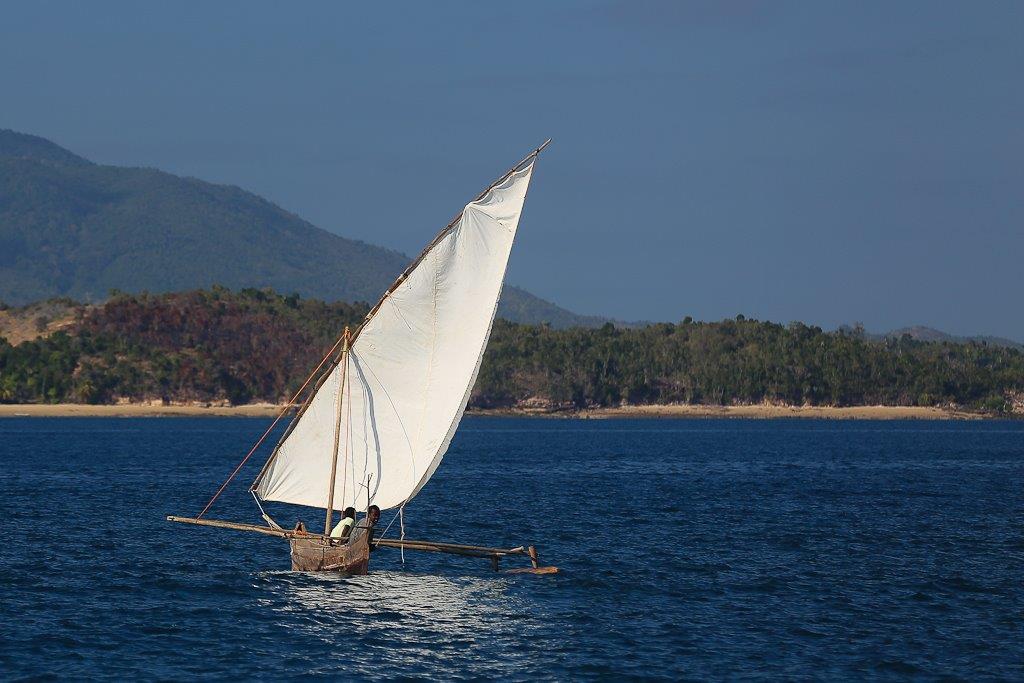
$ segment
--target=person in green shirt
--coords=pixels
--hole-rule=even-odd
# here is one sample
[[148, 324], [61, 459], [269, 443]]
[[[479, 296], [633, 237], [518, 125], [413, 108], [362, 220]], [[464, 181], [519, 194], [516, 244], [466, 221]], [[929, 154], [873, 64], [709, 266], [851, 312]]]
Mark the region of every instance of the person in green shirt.
[[355, 509], [352, 507], [347, 507], [344, 511], [341, 519], [337, 525], [332, 530], [330, 535], [332, 539], [347, 539], [350, 535], [355, 522]]

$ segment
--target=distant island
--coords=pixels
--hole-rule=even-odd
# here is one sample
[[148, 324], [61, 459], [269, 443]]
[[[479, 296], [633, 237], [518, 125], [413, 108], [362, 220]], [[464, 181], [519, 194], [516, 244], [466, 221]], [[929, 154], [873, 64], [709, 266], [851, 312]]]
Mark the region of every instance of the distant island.
[[[859, 407], [878, 406], [950, 413], [960, 411], [1007, 416], [1024, 413], [1024, 354], [1019, 349], [980, 342], [924, 342], [908, 336], [873, 340], [857, 328], [831, 332], [798, 323], [784, 325], [739, 317], [716, 322], [684, 321], [624, 329], [609, 323], [597, 328], [559, 328], [497, 320], [469, 404], [476, 411], [607, 415], [613, 408], [623, 414], [742, 414], [747, 406], [769, 406], [768, 416], [783, 416], [822, 407], [843, 408], [847, 417], [872, 416]], [[367, 303], [330, 303], [262, 289], [213, 289], [161, 294], [116, 294], [99, 306], [60, 299], [0, 310], [0, 402], [10, 404], [145, 404], [234, 406], [284, 403], [346, 325], [357, 325], [369, 309]]]

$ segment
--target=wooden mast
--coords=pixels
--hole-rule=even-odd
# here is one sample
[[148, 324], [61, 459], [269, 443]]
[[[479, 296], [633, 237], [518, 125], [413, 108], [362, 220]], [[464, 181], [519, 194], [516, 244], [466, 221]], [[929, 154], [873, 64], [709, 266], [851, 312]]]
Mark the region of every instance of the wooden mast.
[[341, 360], [342, 370], [336, 405], [336, 416], [328, 497], [326, 503], [326, 514], [324, 535], [329, 536], [331, 532], [335, 486], [335, 482], [339, 449], [340, 444], [343, 397], [347, 376], [348, 354], [350, 333], [347, 325], [343, 334], [343, 347]]

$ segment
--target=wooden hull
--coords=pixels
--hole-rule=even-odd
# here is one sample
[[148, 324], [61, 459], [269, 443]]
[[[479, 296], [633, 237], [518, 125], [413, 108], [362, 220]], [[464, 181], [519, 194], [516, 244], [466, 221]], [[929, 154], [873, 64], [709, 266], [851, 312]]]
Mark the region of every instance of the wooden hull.
[[369, 542], [371, 534], [357, 533], [349, 542], [337, 545], [322, 537], [290, 537], [292, 571], [336, 571], [354, 575], [364, 575], [368, 573], [370, 549]]

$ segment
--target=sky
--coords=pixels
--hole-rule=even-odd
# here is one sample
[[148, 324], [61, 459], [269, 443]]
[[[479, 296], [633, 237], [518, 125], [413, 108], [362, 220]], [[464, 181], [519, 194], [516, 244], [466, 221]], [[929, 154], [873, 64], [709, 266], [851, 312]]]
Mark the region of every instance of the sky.
[[764, 2], [713, 0], [686, 2], [517, 2], [499, 3], [169, 3], [5, 3], [0, 28], [0, 126], [40, 135], [100, 163], [152, 167], [252, 190], [327, 230], [412, 254], [497, 175], [549, 136], [554, 140], [538, 164], [507, 280], [574, 311], [631, 320], [719, 319], [736, 316], [834, 327], [859, 322], [875, 332], [921, 323], [955, 334], [994, 334], [1024, 341], [1024, 2]]

